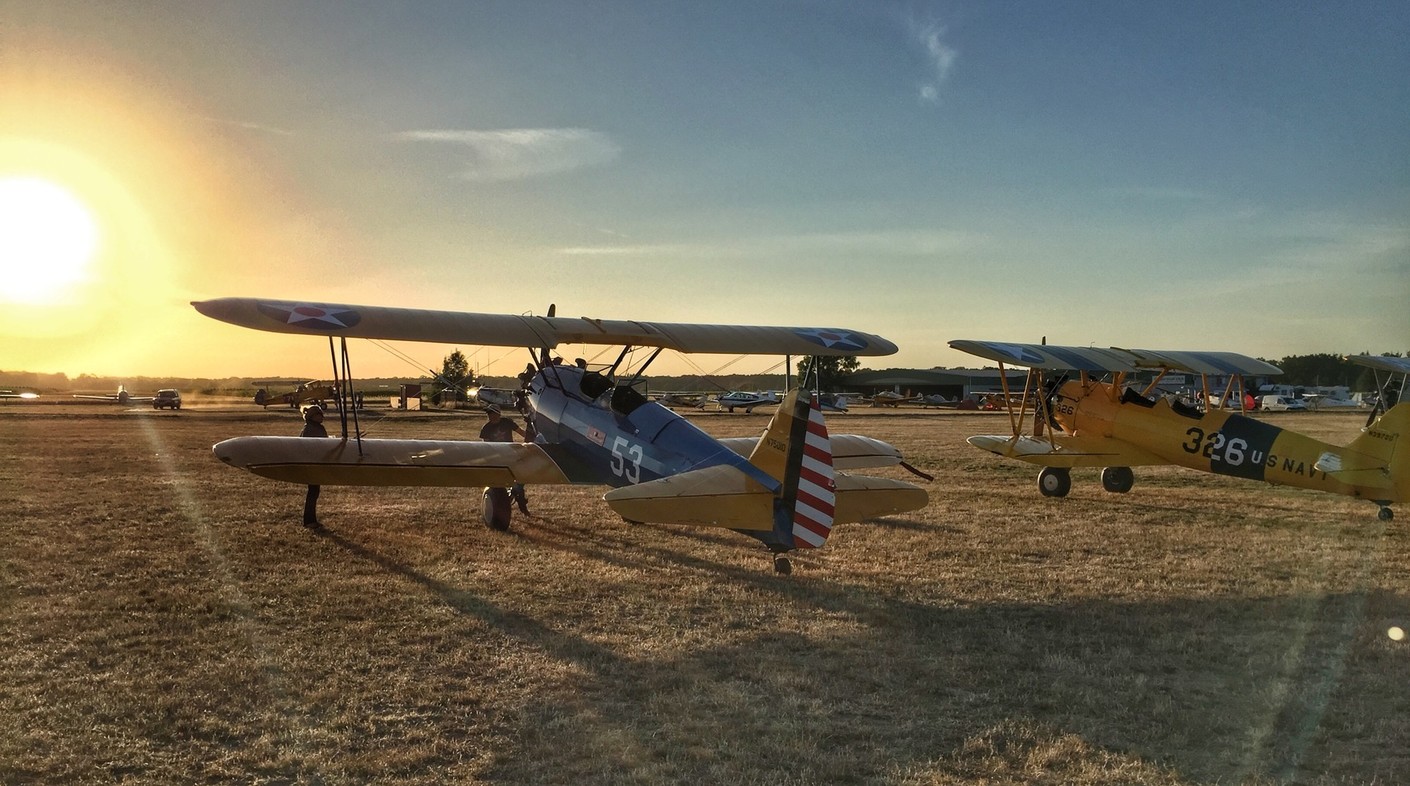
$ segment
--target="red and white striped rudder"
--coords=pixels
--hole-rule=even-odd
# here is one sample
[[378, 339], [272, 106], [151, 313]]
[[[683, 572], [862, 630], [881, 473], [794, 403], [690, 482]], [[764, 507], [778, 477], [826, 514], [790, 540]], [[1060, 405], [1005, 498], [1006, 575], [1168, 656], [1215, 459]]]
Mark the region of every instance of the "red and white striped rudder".
[[810, 404], [793, 516], [793, 538], [795, 548], [816, 548], [822, 546], [830, 533], [834, 521], [836, 484], [832, 456], [831, 443], [817, 399], [814, 395]]

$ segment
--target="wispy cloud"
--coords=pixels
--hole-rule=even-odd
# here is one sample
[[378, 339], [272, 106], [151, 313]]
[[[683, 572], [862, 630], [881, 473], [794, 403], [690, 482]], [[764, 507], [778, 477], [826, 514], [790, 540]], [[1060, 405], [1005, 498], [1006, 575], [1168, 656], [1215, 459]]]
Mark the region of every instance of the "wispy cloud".
[[398, 133], [394, 137], [401, 141], [449, 144], [464, 148], [469, 155], [459, 176], [472, 181], [508, 181], [549, 175], [607, 163], [619, 157], [620, 149], [607, 135], [586, 129], [560, 129], [444, 130], [415, 130]]
[[941, 87], [947, 82], [958, 55], [957, 51], [942, 40], [947, 29], [936, 20], [925, 23], [912, 23], [911, 32], [914, 39], [922, 49], [931, 72], [928, 78], [922, 81], [919, 90], [919, 98], [923, 103], [938, 103]]
[[254, 122], [219, 118], [206, 116], [203, 119], [209, 122], [255, 132], [280, 136], [292, 136], [296, 133], [291, 130]]

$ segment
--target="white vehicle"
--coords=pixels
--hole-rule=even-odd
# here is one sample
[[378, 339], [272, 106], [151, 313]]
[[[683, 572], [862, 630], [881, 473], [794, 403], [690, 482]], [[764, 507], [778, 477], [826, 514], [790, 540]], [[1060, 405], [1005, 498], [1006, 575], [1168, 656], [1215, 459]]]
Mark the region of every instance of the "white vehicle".
[[1306, 403], [1299, 399], [1281, 395], [1265, 395], [1258, 398], [1258, 408], [1262, 411], [1302, 411], [1307, 409]]

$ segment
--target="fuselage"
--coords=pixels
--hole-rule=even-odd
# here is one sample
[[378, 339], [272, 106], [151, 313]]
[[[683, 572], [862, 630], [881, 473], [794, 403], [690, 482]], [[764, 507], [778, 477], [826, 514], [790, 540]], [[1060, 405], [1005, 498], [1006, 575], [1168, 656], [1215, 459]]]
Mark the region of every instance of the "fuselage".
[[735, 466], [770, 490], [776, 489], [780, 483], [685, 419], [628, 386], [618, 386], [599, 373], [570, 366], [547, 366], [532, 379], [526, 399], [537, 442], [554, 460], [572, 482], [626, 486], [720, 464]]
[[1212, 473], [1324, 491], [1383, 502], [1403, 502], [1410, 493], [1403, 483], [1391, 488], [1362, 486], [1340, 480], [1316, 467], [1325, 455], [1344, 456], [1347, 450], [1236, 412], [1212, 409], [1203, 412], [1182, 406], [1174, 407], [1164, 399], [1148, 400], [1128, 390], [1124, 396], [1117, 394], [1109, 383], [1068, 381], [1048, 401], [1054, 421], [1068, 434], [1079, 438], [1106, 438], [1124, 441], [1169, 463]]

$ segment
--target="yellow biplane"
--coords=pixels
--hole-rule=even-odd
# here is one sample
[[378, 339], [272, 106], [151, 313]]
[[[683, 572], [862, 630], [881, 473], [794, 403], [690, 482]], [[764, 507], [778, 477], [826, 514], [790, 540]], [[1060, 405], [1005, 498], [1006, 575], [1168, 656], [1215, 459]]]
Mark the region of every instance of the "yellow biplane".
[[[995, 454], [1042, 465], [1037, 485], [1044, 496], [1063, 497], [1071, 490], [1070, 469], [1100, 466], [1102, 484], [1108, 492], [1128, 492], [1134, 483], [1133, 466], [1172, 464], [1211, 473], [1342, 494], [1376, 502], [1382, 521], [1394, 517], [1389, 505], [1410, 499], [1410, 446], [1398, 440], [1410, 427], [1410, 402], [1383, 409], [1349, 445], [1340, 448], [1244, 415], [1241, 403], [1246, 399], [1245, 377], [1281, 374], [1276, 366], [1235, 353], [1162, 351], [955, 340], [949, 346], [1004, 365], [1030, 369], [1018, 405], [1008, 405], [1011, 434], [969, 437], [968, 443]], [[1153, 395], [1164, 376], [1172, 370], [1200, 375], [1203, 406]], [[1410, 362], [1400, 358], [1374, 358], [1375, 368], [1403, 375], [1410, 370]], [[1155, 372], [1152, 380], [1139, 390], [1134, 383], [1137, 372]], [[1211, 376], [1228, 380], [1221, 391], [1210, 392]], [[1232, 401], [1233, 412], [1219, 406]]]

